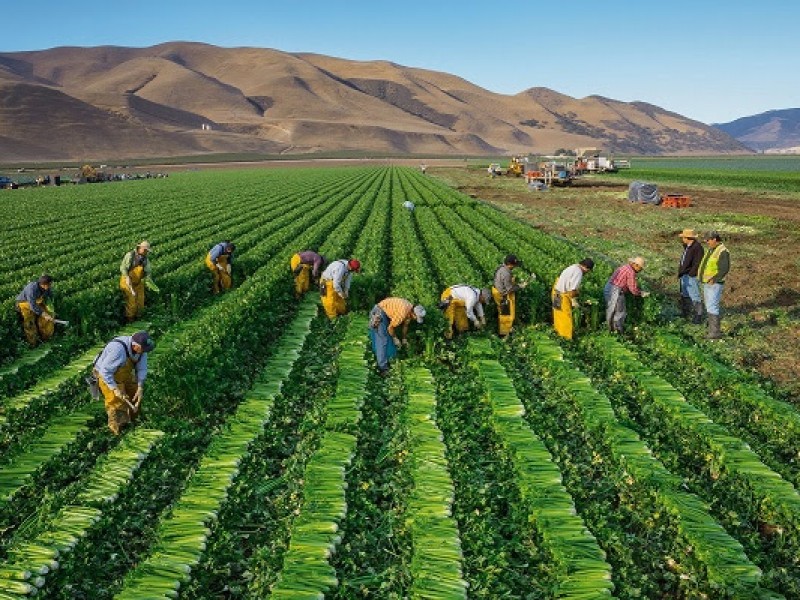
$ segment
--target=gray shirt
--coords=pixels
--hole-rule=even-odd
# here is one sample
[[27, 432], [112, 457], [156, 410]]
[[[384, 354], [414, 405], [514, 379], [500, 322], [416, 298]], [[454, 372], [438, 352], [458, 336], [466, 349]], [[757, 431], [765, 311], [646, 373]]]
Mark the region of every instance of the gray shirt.
[[506, 294], [519, 291], [520, 287], [514, 283], [511, 268], [504, 264], [499, 267], [496, 271], [494, 279], [494, 287], [502, 294]]

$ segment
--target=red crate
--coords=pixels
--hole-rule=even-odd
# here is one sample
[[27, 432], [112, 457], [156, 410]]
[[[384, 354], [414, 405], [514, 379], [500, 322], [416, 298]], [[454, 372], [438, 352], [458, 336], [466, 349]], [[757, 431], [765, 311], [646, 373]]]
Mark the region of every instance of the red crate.
[[677, 208], [683, 208], [691, 206], [691, 197], [685, 195], [675, 194], [669, 194], [662, 197], [662, 201], [661, 205], [664, 207]]

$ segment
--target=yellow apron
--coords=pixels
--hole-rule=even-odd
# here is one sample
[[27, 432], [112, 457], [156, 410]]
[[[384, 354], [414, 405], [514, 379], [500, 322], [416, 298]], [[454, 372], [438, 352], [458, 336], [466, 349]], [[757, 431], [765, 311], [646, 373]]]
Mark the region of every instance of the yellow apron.
[[297, 272], [295, 276], [295, 294], [298, 299], [310, 289], [311, 273], [311, 265], [307, 264], [301, 264], [301, 258], [299, 254], [294, 254], [291, 259], [290, 263], [290, 267], [293, 274]]
[[469, 330], [469, 320], [466, 313], [466, 306], [464, 301], [460, 299], [451, 299], [452, 288], [448, 287], [441, 295], [440, 300], [443, 302], [450, 300], [448, 306], [445, 310], [444, 315], [450, 325], [445, 335], [447, 339], [453, 338], [453, 329], [460, 333], [462, 333]]
[[498, 308], [498, 335], [505, 336], [511, 332], [515, 317], [515, 307], [516, 303], [515, 298], [515, 292], [511, 292], [506, 295], [507, 302], [503, 304], [503, 296], [493, 285], [492, 290], [492, 296]]
[[41, 308], [43, 312], [42, 316], [36, 316], [28, 302], [18, 302], [17, 307], [22, 317], [24, 334], [27, 342], [31, 347], [35, 347], [38, 343], [40, 339], [44, 342], [50, 339], [54, 335], [55, 323], [44, 318], [44, 314], [47, 313], [45, 299], [42, 297], [35, 302]]
[[[141, 413], [141, 409], [135, 414], [124, 400], [117, 397], [95, 370], [99, 385], [104, 398], [105, 407], [108, 417], [108, 426], [115, 435], [119, 434], [121, 428], [126, 424], [134, 420]], [[134, 368], [136, 363], [128, 357], [125, 364], [115, 372], [114, 379], [122, 393], [132, 399], [136, 392], [138, 387]]]
[[346, 301], [340, 294], [335, 291], [332, 280], [321, 279], [321, 289], [324, 285], [324, 293], [321, 294], [322, 305], [325, 312], [329, 319], [333, 320], [347, 312]]
[[132, 322], [143, 313], [145, 300], [144, 271], [144, 266], [137, 266], [130, 270], [128, 273], [135, 296], [131, 292], [126, 282], [125, 276], [120, 276], [120, 288], [123, 293], [125, 300], [125, 315], [128, 322]]
[[231, 288], [232, 284], [232, 276], [227, 272], [228, 256], [223, 254], [218, 257], [217, 262], [224, 269], [219, 269], [217, 265], [211, 261], [211, 255], [210, 252], [206, 255], [205, 264], [212, 274], [212, 293], [216, 295], [222, 290], [227, 290]]
[[[573, 339], [574, 331], [574, 327], [572, 309], [572, 299], [576, 294], [572, 292], [561, 293], [556, 291], [555, 286], [551, 290], [551, 298], [553, 306], [553, 322], [556, 333], [562, 337], [569, 340]], [[556, 308], [557, 297], [560, 297], [560, 308]]]

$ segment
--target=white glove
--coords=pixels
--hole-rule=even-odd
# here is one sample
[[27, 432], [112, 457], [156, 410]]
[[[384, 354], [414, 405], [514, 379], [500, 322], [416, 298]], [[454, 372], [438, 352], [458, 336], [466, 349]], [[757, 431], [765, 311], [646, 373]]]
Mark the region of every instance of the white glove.
[[141, 401], [143, 397], [143, 386], [139, 385], [136, 392], [132, 398], [132, 402], [134, 405], [138, 405]]
[[401, 343], [402, 343], [403, 346], [408, 346], [409, 343], [407, 339], [403, 339]]
[[123, 399], [124, 396], [122, 392], [119, 388], [114, 388], [113, 391], [113, 393], [116, 398]]
[[42, 315], [43, 318], [48, 321], [52, 322], [55, 320], [54, 317], [54, 316], [47, 312], [43, 312]]
[[402, 344], [399, 338], [395, 337], [392, 337], [393, 341], [396, 347], [400, 347]]
[[476, 320], [474, 324], [476, 329], [480, 329], [485, 325], [485, 321], [481, 319], [482, 320]]
[[572, 307], [577, 307], [579, 306], [579, 302], [577, 298], [573, 297], [572, 299], [571, 297], [571, 303]]
[[225, 266], [228, 274], [231, 274], [232, 268], [233, 267], [229, 264]]
[[641, 293], [641, 297], [646, 298], [650, 296], [650, 292], [648, 291], [642, 291]]
[[223, 271], [225, 270], [225, 265], [223, 265], [219, 263], [216, 264], [218, 270]]

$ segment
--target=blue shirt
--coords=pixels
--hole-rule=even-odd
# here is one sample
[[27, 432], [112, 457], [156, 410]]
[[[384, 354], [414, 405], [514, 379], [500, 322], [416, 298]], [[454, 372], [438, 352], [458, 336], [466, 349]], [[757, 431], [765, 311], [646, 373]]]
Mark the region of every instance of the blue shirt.
[[106, 345], [96, 363], [95, 368], [99, 375], [111, 390], [118, 388], [113, 376], [117, 370], [126, 364], [129, 353], [135, 363], [135, 370], [137, 382], [140, 386], [145, 381], [147, 373], [147, 353], [136, 354], [132, 350], [132, 336], [121, 336], [113, 339]]
[[32, 281], [25, 286], [20, 294], [16, 297], [16, 302], [27, 302], [30, 306], [31, 311], [38, 316], [41, 316], [43, 310], [36, 302], [41, 298], [52, 298], [51, 290], [45, 290], [40, 287], [38, 281]]
[[227, 253], [225, 250], [227, 244], [226, 242], [222, 242], [215, 245], [210, 251], [210, 261], [215, 264], [217, 260], [221, 255], [226, 254], [228, 255], [228, 264], [232, 264], [232, 253]]

